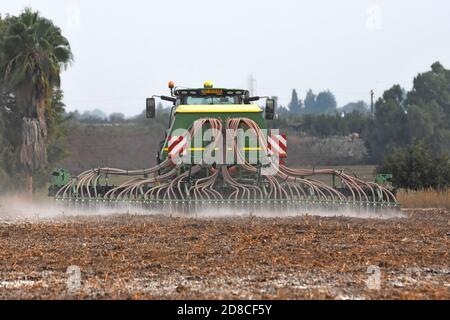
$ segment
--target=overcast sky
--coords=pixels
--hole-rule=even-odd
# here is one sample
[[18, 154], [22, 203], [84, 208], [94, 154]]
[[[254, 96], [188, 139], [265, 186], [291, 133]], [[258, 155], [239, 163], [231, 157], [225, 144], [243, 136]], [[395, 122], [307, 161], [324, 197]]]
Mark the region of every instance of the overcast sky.
[[418, 72], [427, 70], [436, 59], [450, 68], [450, 18], [450, 0], [381, 0], [375, 1], [357, 0], [329, 1], [267, 0], [188, 0], [141, 1], [137, 0], [120, 1], [104, 0], [1, 0], [0, 13], [18, 14], [26, 5], [36, 9], [59, 25], [71, 43], [76, 61], [63, 75], [63, 89], [68, 110], [83, 110], [99, 108], [108, 113], [117, 112], [133, 115], [143, 111], [146, 97], [166, 92], [167, 82], [173, 79], [178, 85], [199, 87], [207, 80], [212, 80], [216, 86], [247, 88], [249, 75], [254, 75], [258, 95], [278, 95], [281, 104], [288, 104], [292, 88], [296, 88], [303, 99], [308, 88], [318, 91], [328, 89], [334, 92], [340, 106], [348, 102], [362, 99], [368, 101], [370, 89], [374, 89], [377, 96], [396, 82], [408, 89], [412, 87], [412, 79]]

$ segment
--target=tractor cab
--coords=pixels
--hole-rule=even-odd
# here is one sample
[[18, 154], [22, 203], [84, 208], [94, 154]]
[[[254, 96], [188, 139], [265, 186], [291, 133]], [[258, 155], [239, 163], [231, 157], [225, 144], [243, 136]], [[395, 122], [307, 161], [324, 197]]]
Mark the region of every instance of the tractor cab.
[[[170, 142], [170, 138], [179, 135], [177, 131], [190, 129], [196, 120], [213, 118], [221, 120], [224, 124], [228, 119], [239, 118], [246, 118], [252, 120], [262, 129], [266, 129], [267, 125], [266, 120], [270, 120], [274, 119], [275, 111], [275, 101], [266, 97], [251, 97], [248, 90], [240, 89], [214, 88], [213, 84], [209, 81], [205, 83], [203, 88], [177, 88], [173, 82], [169, 82], [170, 96], [157, 96], [147, 99], [147, 118], [154, 118], [155, 114], [156, 98], [173, 103], [172, 109], [169, 122], [170, 124], [164, 139], [160, 144], [160, 150], [157, 155], [158, 163], [164, 160], [168, 156], [168, 152], [171, 148]], [[261, 99], [266, 99], [266, 105], [265, 110], [254, 103]]]
[[250, 97], [249, 90], [238, 89], [214, 88], [213, 84], [209, 81], [205, 83], [203, 88], [177, 88], [172, 81], [168, 83], [171, 92], [171, 96], [157, 96], [147, 99], [146, 113], [148, 118], [154, 118], [156, 114], [156, 98], [173, 103], [173, 110], [172, 114], [183, 113], [222, 113], [263, 112], [263, 110], [253, 103], [261, 99], [266, 98], [265, 119], [270, 120], [274, 119], [275, 113], [275, 101], [266, 97]]
[[175, 90], [174, 94], [177, 99], [177, 104], [182, 105], [238, 105], [248, 103], [249, 93], [247, 90], [236, 89], [212, 88], [202, 88], [200, 89], [185, 89]]

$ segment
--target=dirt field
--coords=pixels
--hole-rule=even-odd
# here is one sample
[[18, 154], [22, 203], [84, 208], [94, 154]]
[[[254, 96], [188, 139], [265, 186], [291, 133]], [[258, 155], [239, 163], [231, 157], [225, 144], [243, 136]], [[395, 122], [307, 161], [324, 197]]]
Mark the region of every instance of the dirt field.
[[[239, 218], [192, 219], [157, 216], [137, 216], [123, 215], [89, 218], [68, 218], [36, 223], [0, 220], [0, 299], [117, 299], [186, 299], [244, 298], [253, 299], [421, 299], [450, 299], [450, 212], [443, 210], [404, 211], [405, 218], [383, 219], [366, 219], [339, 217]], [[380, 289], [366, 287], [369, 266], [380, 271]], [[73, 277], [69, 277], [74, 285], [68, 289], [66, 269], [73, 265], [80, 267], [81, 281], [79, 288]]]

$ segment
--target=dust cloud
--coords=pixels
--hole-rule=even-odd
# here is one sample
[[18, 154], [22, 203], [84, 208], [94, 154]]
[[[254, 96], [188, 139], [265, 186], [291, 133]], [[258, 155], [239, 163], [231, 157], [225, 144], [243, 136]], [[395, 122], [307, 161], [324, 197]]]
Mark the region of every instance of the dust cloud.
[[61, 205], [57, 205], [53, 199], [41, 200], [35, 200], [33, 201], [26, 197], [18, 195], [0, 196], [0, 223], [5, 222], [37, 222], [45, 220], [62, 219], [66, 217], [89, 216], [99, 216], [117, 214], [117, 210], [103, 208], [92, 210], [86, 210], [72, 209]]
[[264, 211], [257, 211], [253, 212], [248, 210], [213, 209], [212, 209], [206, 209], [190, 216], [201, 218], [213, 218], [242, 217], [248, 217], [250, 216], [266, 218], [284, 218], [302, 216], [313, 216], [334, 218], [337, 217], [343, 217], [365, 219], [386, 219], [405, 218], [406, 216], [399, 210], [390, 209], [378, 210], [369, 209], [359, 210], [344, 209], [337, 211], [332, 211], [313, 209], [302, 210]]
[[405, 216], [401, 211], [392, 209], [378, 210], [367, 209], [359, 211], [343, 209], [338, 211], [316, 210], [309, 209], [307, 210], [261, 211], [242, 210], [210, 208], [205, 208], [195, 213], [179, 213], [156, 211], [147, 211], [141, 208], [124, 204], [114, 208], [103, 207], [91, 208], [70, 208], [66, 206], [56, 204], [53, 199], [31, 201], [25, 197], [16, 195], [0, 197], [0, 223], [31, 222], [39, 222], [65, 219], [65, 218], [88, 217], [96, 217], [128, 214], [135, 215], [165, 215], [175, 217], [204, 218], [241, 218], [250, 217], [275, 218], [285, 218], [299, 216], [344, 217], [366, 219], [385, 219], [404, 218]]

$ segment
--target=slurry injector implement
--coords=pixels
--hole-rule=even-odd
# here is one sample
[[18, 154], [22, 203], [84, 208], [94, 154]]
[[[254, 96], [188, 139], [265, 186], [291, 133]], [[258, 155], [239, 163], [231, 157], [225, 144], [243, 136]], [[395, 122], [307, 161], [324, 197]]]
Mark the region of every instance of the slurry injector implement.
[[[147, 211], [196, 213], [200, 211], [223, 210], [234, 212], [281, 211], [304, 213], [319, 211], [340, 212], [347, 209], [359, 211], [400, 207], [394, 194], [386, 188], [378, 184], [361, 180], [344, 172], [331, 169], [296, 169], [287, 167], [284, 163], [287, 153], [287, 143], [286, 136], [273, 129], [268, 129], [267, 120], [273, 120], [275, 115], [275, 101], [266, 97], [251, 97], [247, 90], [216, 88], [209, 82], [199, 89], [176, 88], [174, 82], [169, 82], [171, 96], [157, 96], [147, 99], [146, 112], [148, 118], [155, 118], [156, 98], [173, 103], [170, 119], [170, 125], [157, 156], [158, 165], [148, 169], [131, 171], [114, 168], [97, 168], [82, 173], [76, 177], [71, 178], [67, 171], [61, 169], [53, 173], [50, 193], [58, 203], [78, 208], [125, 208], [143, 212]], [[267, 102], [264, 110], [253, 102], [263, 99]], [[120, 183], [111, 183], [114, 179]]]

